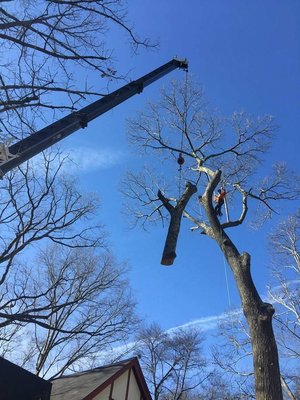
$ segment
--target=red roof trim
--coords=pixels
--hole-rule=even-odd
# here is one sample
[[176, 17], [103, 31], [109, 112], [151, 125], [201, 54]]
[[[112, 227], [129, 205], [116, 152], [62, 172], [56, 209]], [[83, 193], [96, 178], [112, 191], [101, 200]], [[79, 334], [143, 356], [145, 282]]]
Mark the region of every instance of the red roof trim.
[[128, 373], [127, 382], [126, 389], [125, 400], [128, 400], [128, 396], [130, 383], [131, 373], [131, 369], [129, 369]]
[[134, 373], [140, 390], [142, 394], [144, 400], [152, 400], [151, 396], [144, 377], [140, 366], [137, 358], [135, 357], [130, 361], [126, 364], [118, 371], [103, 383], [82, 399], [83, 400], [93, 400], [95, 396], [96, 396], [107, 387], [110, 385], [112, 385], [115, 380], [120, 377], [123, 373], [132, 368]]
[[113, 392], [114, 382], [112, 382], [110, 388], [109, 400], [111, 400]]
[[135, 358], [135, 364], [133, 370], [137, 382], [140, 390], [141, 391], [142, 399], [145, 400], [152, 400], [151, 394], [150, 393], [146, 382], [144, 376], [137, 358]]

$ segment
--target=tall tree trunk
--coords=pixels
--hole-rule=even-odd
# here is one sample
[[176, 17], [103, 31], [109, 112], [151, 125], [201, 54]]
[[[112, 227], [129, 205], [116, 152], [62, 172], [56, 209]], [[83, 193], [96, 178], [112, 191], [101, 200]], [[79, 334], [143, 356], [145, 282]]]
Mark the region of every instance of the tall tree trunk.
[[275, 339], [272, 324], [272, 317], [274, 313], [274, 309], [272, 305], [268, 303], [264, 303], [261, 299], [252, 280], [250, 269], [250, 255], [247, 253], [240, 254], [236, 247], [222, 227], [212, 206], [212, 197], [213, 191], [219, 182], [222, 172], [218, 170], [210, 175], [210, 180], [202, 197], [201, 202], [204, 207], [211, 226], [206, 228], [205, 233], [217, 242], [227, 261], [234, 275], [241, 300], [243, 311], [249, 327], [253, 354], [256, 400], [283, 400], [277, 345]]
[[278, 351], [272, 325], [272, 317], [274, 313], [274, 309], [272, 305], [262, 301], [256, 289], [251, 276], [250, 267], [250, 255], [247, 253], [239, 254], [236, 248], [227, 235], [222, 231], [221, 236], [217, 240], [231, 268], [235, 278], [242, 303], [243, 311], [247, 321], [250, 331], [253, 355], [256, 400], [283, 400], [278, 355]]

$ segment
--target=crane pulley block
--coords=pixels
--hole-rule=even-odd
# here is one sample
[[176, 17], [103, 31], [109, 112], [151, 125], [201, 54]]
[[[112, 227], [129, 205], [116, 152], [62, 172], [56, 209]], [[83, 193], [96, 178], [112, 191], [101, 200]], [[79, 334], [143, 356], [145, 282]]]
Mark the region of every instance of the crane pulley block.
[[8, 161], [13, 159], [14, 158], [19, 157], [17, 156], [19, 155], [10, 153], [9, 149], [8, 142], [4, 142], [6, 143], [0, 143], [0, 166], [4, 163], [8, 162]]

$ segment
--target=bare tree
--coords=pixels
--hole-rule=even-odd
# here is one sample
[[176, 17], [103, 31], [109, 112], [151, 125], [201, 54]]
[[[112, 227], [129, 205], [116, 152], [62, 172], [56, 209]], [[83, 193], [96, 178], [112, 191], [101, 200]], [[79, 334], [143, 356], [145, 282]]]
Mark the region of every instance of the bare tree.
[[[134, 305], [125, 276], [125, 265], [118, 264], [107, 251], [105, 241], [106, 235], [101, 225], [94, 222], [98, 207], [98, 199], [88, 194], [84, 196], [78, 191], [74, 178], [66, 176], [65, 161], [57, 152], [47, 156], [43, 154], [39, 162], [31, 163], [14, 171], [2, 181], [1, 194], [2, 209], [0, 214], [1, 222], [0, 262], [1, 268], [0, 302], [1, 354], [13, 359], [35, 371], [38, 375], [57, 376], [69, 368], [78, 368], [82, 359], [89, 363], [100, 352], [107, 351], [115, 343], [125, 338], [136, 320], [134, 313]], [[23, 356], [19, 353], [23, 350]]]
[[217, 332], [218, 341], [211, 347], [212, 359], [217, 371], [226, 376], [226, 379], [230, 382], [230, 386], [234, 389], [240, 399], [255, 399], [254, 376], [251, 366], [252, 351], [251, 346], [251, 338], [249, 333], [249, 329], [246, 323], [245, 319], [241, 313], [237, 311], [237, 312], [228, 314], [228, 318], [220, 323]]
[[[2, 141], [7, 140], [7, 136], [14, 138], [29, 134], [35, 129], [33, 122], [36, 116], [43, 121], [47, 120], [47, 116], [52, 119], [55, 111], [75, 110], [79, 102], [86, 99], [86, 95], [101, 96], [101, 86], [104, 91], [108, 81], [122, 77], [114, 65], [113, 45], [109, 39], [109, 31], [120, 31], [128, 40], [130, 48], [135, 51], [140, 47], [150, 47], [149, 39], [140, 40], [127, 18], [127, 10], [122, 0], [107, 1], [103, 0], [46, 0], [17, 0], [10, 2], [1, 2], [0, 11], [0, 37], [1, 51], [0, 74], [0, 126], [3, 130]], [[96, 87], [87, 79], [91, 71], [98, 78]], [[106, 83], [99, 84], [100, 79]]]
[[[299, 395], [299, 378], [297, 372], [299, 369], [299, 344], [298, 323], [297, 319], [295, 320], [294, 310], [288, 306], [289, 301], [296, 303], [299, 297], [297, 285], [298, 280], [292, 279], [290, 275], [284, 275], [284, 271], [281, 266], [281, 271], [275, 269], [276, 274], [272, 278], [273, 283], [269, 288], [268, 295], [270, 300], [276, 309], [276, 313], [274, 316], [274, 328], [277, 339], [280, 360], [281, 374], [281, 381], [284, 399], [295, 400]], [[255, 399], [254, 389], [253, 374], [251, 367], [251, 360], [252, 354], [250, 333], [245, 320], [240, 312], [228, 314], [228, 319], [220, 324], [218, 330], [218, 342], [212, 346], [212, 353], [213, 361], [217, 368], [224, 372], [227, 378], [239, 394], [238, 398], [249, 399]], [[281, 280], [278, 282], [278, 273]]]
[[[42, 290], [33, 296], [29, 294], [26, 279], [19, 287], [20, 277], [18, 270], [20, 256], [31, 260], [33, 251], [38, 243], [53, 242], [69, 248], [102, 248], [105, 244], [105, 236], [102, 226], [96, 223], [90, 225], [89, 220], [96, 212], [98, 205], [98, 201], [94, 196], [88, 195], [84, 196], [79, 192], [74, 179], [62, 173], [65, 160], [58, 152], [40, 156], [42, 157], [34, 163], [28, 163], [21, 168], [15, 170], [2, 181], [0, 189], [1, 206], [0, 215], [1, 226], [0, 245], [0, 319], [1, 337], [5, 339], [9, 351], [14, 334], [18, 333], [18, 327], [23, 326], [27, 323], [38, 323], [46, 325], [51, 314], [51, 304], [47, 310], [41, 310], [33, 305], [35, 296], [40, 298], [46, 295], [47, 291]], [[27, 266], [28, 270], [38, 272], [35, 268]], [[14, 285], [10, 285], [13, 280]]]
[[224, 376], [224, 374], [217, 371], [213, 370], [204, 383], [199, 393], [194, 396], [189, 398], [188, 400], [248, 400], [247, 396], [243, 396], [241, 392], [236, 392], [233, 387], [231, 380]]
[[190, 398], [194, 390], [202, 384], [210, 373], [205, 372], [206, 363], [204, 358], [201, 353], [201, 346], [203, 339], [200, 333], [189, 329], [179, 329], [172, 332], [164, 332], [157, 324], [153, 324], [148, 327], [142, 329], [137, 338], [137, 345], [138, 351], [141, 357], [141, 363], [145, 372], [154, 400], [181, 400]]
[[[299, 368], [299, 340], [300, 336], [299, 329], [299, 277], [299, 211], [294, 215], [290, 216], [276, 227], [270, 237], [270, 245], [274, 258], [271, 278], [272, 282], [268, 289], [268, 297], [276, 309], [274, 317], [274, 327], [277, 339], [279, 353], [280, 357], [281, 377], [284, 398], [294, 400], [299, 396], [299, 381], [297, 372]], [[231, 313], [226, 321], [221, 323], [218, 330], [218, 343], [213, 346], [213, 359], [216, 366], [225, 372], [232, 385], [236, 386], [240, 395], [246, 398], [255, 398], [252, 380], [253, 376], [250, 366], [249, 359], [252, 355], [251, 342], [249, 331], [241, 314], [237, 312], [234, 317]]]
[[[290, 216], [276, 227], [270, 237], [270, 249], [273, 255], [272, 282], [268, 289], [268, 297], [277, 311], [274, 317], [274, 327], [276, 334], [281, 364], [281, 376], [284, 398], [294, 400], [299, 396], [299, 380], [297, 372], [299, 368], [299, 341], [300, 337], [299, 326], [300, 316], [299, 289], [299, 232], [299, 211], [294, 215]], [[231, 315], [226, 322], [221, 324], [219, 328], [219, 335], [223, 340], [214, 347], [213, 355], [215, 363], [222, 369], [241, 390], [254, 398], [251, 382], [252, 375], [247, 360], [252, 354], [251, 347], [251, 339], [241, 315], [237, 313], [235, 319]]]
[[299, 370], [300, 352], [300, 293], [299, 289], [300, 267], [300, 251], [299, 247], [300, 235], [300, 215], [298, 210], [295, 214], [288, 217], [285, 221], [281, 222], [270, 236], [270, 240], [271, 250], [274, 256], [274, 264], [272, 272], [273, 278], [273, 284], [269, 288], [268, 293], [271, 300], [276, 306], [278, 311], [274, 318], [277, 332], [278, 342], [281, 357], [283, 361], [286, 360], [282, 375], [283, 386], [289, 394], [289, 398], [296, 399], [300, 395], [299, 377], [296, 371]]
[[[281, 371], [281, 380], [284, 398], [294, 400], [299, 396], [299, 380], [297, 372], [299, 368], [299, 341], [300, 337], [299, 328], [300, 305], [299, 300], [299, 245], [299, 211], [294, 215], [290, 216], [276, 227], [270, 237], [270, 247], [273, 254], [272, 283], [268, 289], [268, 297], [276, 309], [274, 317], [274, 325], [279, 351]], [[228, 315], [228, 319], [219, 326], [218, 333], [219, 340], [217, 344], [213, 346], [213, 355], [214, 363], [230, 378], [231, 384], [236, 386], [241, 396], [248, 396], [244, 398], [255, 398], [252, 380], [253, 376], [250, 367], [249, 359], [252, 355], [251, 342], [249, 331], [241, 314], [237, 313]]]
[[[243, 311], [249, 326], [253, 353], [256, 399], [282, 400], [282, 394], [277, 347], [272, 326], [273, 306], [260, 298], [252, 279], [250, 270], [251, 258], [247, 252], [240, 253], [228, 234], [228, 230], [241, 225], [249, 213], [249, 201], [256, 201], [259, 205], [264, 218], [273, 213], [275, 201], [296, 199], [299, 195], [299, 179], [294, 177], [282, 164], [275, 165], [271, 174], [260, 182], [255, 181], [256, 171], [262, 161], [262, 156], [269, 147], [271, 138], [275, 127], [271, 117], [252, 118], [244, 113], [235, 113], [229, 118], [222, 118], [214, 112], [210, 112], [200, 91], [187, 80], [183, 85], [173, 84], [171, 89], [163, 92], [161, 102], [156, 105], [149, 105], [147, 112], [141, 113], [137, 119], [130, 122], [130, 132], [133, 142], [159, 156], [160, 164], [177, 161], [182, 166], [181, 156], [185, 162], [183, 180], [188, 182], [185, 189], [174, 185], [174, 178], [167, 174], [168, 168], [164, 166], [164, 179], [170, 178], [170, 185], [157, 191], [158, 181], [153, 177], [147, 180], [147, 175], [137, 177], [133, 174], [129, 175], [129, 187], [124, 189], [125, 194], [138, 203], [133, 205], [133, 211], [137, 221], [145, 223], [160, 217], [164, 223], [168, 217], [170, 204], [174, 204], [174, 210], [189, 195], [183, 214], [193, 225], [191, 229], [207, 236], [214, 240], [224, 255], [233, 273], [241, 299]], [[233, 215], [224, 222], [219, 219], [213, 204], [214, 192], [220, 184], [230, 190], [228, 198], [234, 205], [235, 210], [240, 210], [240, 215]], [[172, 250], [171, 259], [176, 257], [176, 242], [180, 227], [178, 223], [176, 227], [172, 226], [172, 217], [169, 232], [177, 229], [177, 235], [167, 236], [167, 243]], [[201, 194], [196, 198], [197, 208], [191, 205], [196, 191]], [[200, 203], [202, 209], [201, 213], [197, 212]]]
[[125, 340], [132, 331], [133, 326], [137, 321], [134, 312], [134, 302], [131, 295], [128, 283], [125, 277], [126, 266], [117, 263], [109, 253], [98, 254], [92, 249], [76, 249], [64, 248], [60, 245], [55, 244], [40, 251], [39, 257], [35, 262], [36, 268], [30, 269], [28, 265], [19, 268], [9, 282], [9, 293], [14, 293], [14, 298], [10, 298], [10, 304], [15, 303], [11, 309], [11, 314], [17, 313], [25, 316], [23, 321], [15, 319], [9, 326], [11, 330], [21, 325], [22, 329], [18, 333], [19, 343], [10, 354], [10, 358], [16, 359], [24, 366], [34, 371], [38, 376], [56, 377], [61, 375], [68, 369], [79, 369], [82, 363], [92, 363], [93, 359], [110, 350], [112, 346]]
[[[35, 161], [15, 170], [2, 181], [0, 189], [1, 206], [0, 215], [1, 228], [0, 241], [0, 322], [3, 354], [11, 351], [15, 338], [24, 335], [24, 327], [35, 326], [36, 331], [34, 343], [40, 351], [35, 367], [37, 373], [43, 375], [49, 370], [60, 355], [60, 371], [64, 370], [86, 353], [95, 351], [122, 337], [126, 330], [126, 322], [133, 321], [134, 317], [129, 318], [129, 310], [134, 306], [124, 284], [122, 268], [117, 266], [110, 258], [96, 260], [89, 254], [90, 264], [82, 261], [81, 270], [74, 260], [75, 254], [82, 259], [88, 248], [100, 248], [104, 246], [105, 235], [101, 226], [90, 222], [97, 211], [97, 199], [92, 196], [83, 196], [76, 187], [75, 179], [62, 175], [63, 164], [56, 155], [49, 157], [42, 156], [42, 163]], [[0, 73], [0, 142], [12, 141], [31, 134], [40, 125], [51, 122], [58, 112], [73, 111], [90, 96], [100, 97], [107, 93], [108, 82], [127, 77], [115, 68], [114, 43], [110, 42], [109, 31], [120, 31], [122, 36], [128, 39], [131, 50], [135, 52], [138, 48], [152, 46], [148, 40], [139, 39], [127, 17], [127, 9], [122, 0], [107, 1], [103, 0], [17, 0], [13, 1], [0, 1], [0, 38], [1, 50]], [[46, 260], [40, 266], [49, 272], [42, 283], [31, 252], [39, 244], [46, 246], [51, 242], [69, 249], [60, 268]], [[88, 287], [85, 292], [80, 288], [76, 289], [76, 281], [70, 277], [71, 271], [80, 283]], [[109, 273], [111, 280], [111, 287], [115, 289], [114, 297], [109, 296]], [[35, 358], [29, 351], [24, 362], [31, 362]], [[67, 328], [61, 326], [68, 320], [75, 324]], [[94, 303], [96, 297], [102, 307], [96, 310]], [[84, 321], [82, 308], [89, 318]], [[27, 262], [20, 262], [20, 256], [27, 258]], [[102, 298], [101, 284], [106, 286]], [[93, 280], [99, 278], [98, 287]], [[83, 317], [79, 323], [78, 314]], [[72, 258], [72, 268], [68, 263]], [[111, 299], [117, 302], [114, 306]]]
[[[91, 195], [83, 196], [76, 187], [75, 179], [61, 173], [65, 159], [60, 159], [59, 153], [53, 153], [48, 156], [42, 155], [41, 160], [35, 164], [29, 162], [23, 167], [15, 170], [6, 178], [2, 182], [0, 189], [1, 206], [0, 215], [1, 226], [0, 245], [0, 266], [1, 270], [0, 285], [4, 284], [8, 274], [18, 254], [41, 240], [48, 240], [71, 247], [95, 247], [104, 245], [104, 233], [101, 225], [80, 226], [81, 221], [91, 218], [97, 209], [97, 199]], [[4, 303], [4, 308], [9, 308], [10, 304]], [[5, 326], [6, 322], [2, 322], [0, 326]]]

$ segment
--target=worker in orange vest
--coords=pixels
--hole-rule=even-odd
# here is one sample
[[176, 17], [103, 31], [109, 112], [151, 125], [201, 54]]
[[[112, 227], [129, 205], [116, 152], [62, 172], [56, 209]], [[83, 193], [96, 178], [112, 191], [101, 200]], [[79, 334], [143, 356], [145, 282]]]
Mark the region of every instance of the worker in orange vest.
[[218, 216], [222, 216], [223, 215], [221, 211], [222, 206], [224, 203], [226, 195], [226, 190], [223, 188], [219, 189], [218, 188], [218, 193], [214, 198], [215, 202], [217, 203], [215, 207], [215, 211]]

